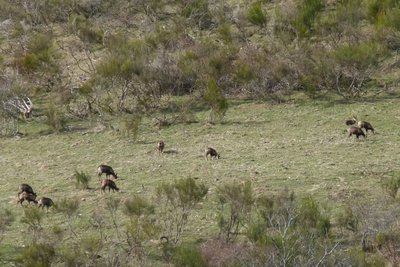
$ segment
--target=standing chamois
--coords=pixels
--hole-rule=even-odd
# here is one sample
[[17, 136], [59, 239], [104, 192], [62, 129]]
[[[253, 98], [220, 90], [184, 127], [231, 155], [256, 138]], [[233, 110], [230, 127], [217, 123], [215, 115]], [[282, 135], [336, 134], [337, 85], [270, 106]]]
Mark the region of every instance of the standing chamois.
[[364, 136], [362, 137], [366, 138], [366, 136], [362, 130], [361, 128], [357, 127], [353, 127], [355, 126], [351, 127], [347, 130], [347, 131], [349, 135], [348, 136], [349, 139], [352, 135], [356, 135], [356, 138], [359, 139], [359, 136]]
[[[374, 134], [374, 129], [371, 124], [371, 123], [364, 121], [359, 121], [355, 115], [351, 121], [355, 121], [353, 122], [356, 123], [358, 127], [362, 129], [363, 127], [365, 130], [367, 135], [369, 130], [371, 130]], [[346, 123], [347, 125], [347, 120]]]
[[18, 195], [18, 204], [19, 202], [22, 206], [22, 204], [25, 200], [29, 202], [30, 204], [30, 202], [34, 202], [35, 204], [39, 203], [36, 201], [36, 194], [34, 194], [23, 191], [23, 192]]
[[162, 141], [158, 142], [157, 147], [157, 151], [158, 149], [159, 154], [162, 154], [165, 146], [165, 143], [161, 140]]
[[55, 204], [54, 203], [52, 200], [52, 199], [45, 197], [43, 197], [39, 199], [38, 204], [39, 202], [39, 208], [40, 206], [43, 210], [44, 208], [45, 207], [46, 207], [48, 212], [48, 209]]
[[354, 118], [353, 118], [349, 120], [346, 120], [345, 124], [349, 126], [352, 125], [353, 125], [358, 121]]
[[19, 188], [18, 196], [22, 193], [24, 192], [32, 194], [36, 197], [37, 196], [36, 193], [35, 193], [30, 185], [24, 183], [20, 185]]
[[357, 124], [359, 128], [364, 128], [366, 132], [366, 134], [368, 134], [368, 130], [369, 130], [373, 131], [371, 132], [374, 133], [374, 129], [370, 123], [365, 121], [358, 121]]
[[113, 192], [115, 192], [115, 189], [118, 193], [119, 189], [116, 185], [115, 182], [109, 179], [104, 179], [103, 181], [102, 179], [101, 185], [101, 189], [104, 193], [105, 192], [105, 188], [108, 187], [108, 188], [109, 193], [112, 188]]
[[206, 153], [205, 158], [206, 156], [206, 160], [208, 160], [208, 155], [210, 155], [210, 159], [212, 159], [214, 157], [215, 159], [219, 159], [220, 157], [220, 156], [215, 149], [214, 149], [210, 147], [205, 150]]
[[118, 178], [117, 173], [115, 173], [112, 167], [107, 165], [102, 165], [104, 164], [100, 165], [97, 169], [98, 178], [99, 177], [101, 177], [104, 172], [106, 175], [106, 177], [112, 176], [116, 179]]

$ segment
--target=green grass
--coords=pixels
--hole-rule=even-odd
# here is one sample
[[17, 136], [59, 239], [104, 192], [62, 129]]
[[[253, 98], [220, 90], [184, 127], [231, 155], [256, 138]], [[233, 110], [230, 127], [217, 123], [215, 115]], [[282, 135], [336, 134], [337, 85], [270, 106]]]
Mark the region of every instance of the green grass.
[[[109, 195], [101, 193], [96, 173], [97, 166], [102, 163], [111, 165], [120, 177], [116, 182], [121, 192], [114, 195], [124, 200], [135, 193], [154, 201], [156, 185], [176, 179], [191, 177], [209, 186], [209, 192], [203, 204], [192, 214], [184, 240], [209, 239], [218, 232], [216, 217], [216, 201], [215, 194], [217, 186], [235, 181], [250, 180], [256, 195], [267, 194], [276, 194], [286, 187], [295, 192], [299, 196], [312, 195], [321, 203], [334, 210], [348, 203], [358, 205], [364, 203], [379, 210], [383, 201], [381, 212], [389, 211], [395, 203], [381, 187], [381, 180], [389, 171], [399, 171], [398, 158], [400, 147], [399, 100], [387, 99], [374, 103], [329, 104], [319, 101], [308, 103], [273, 105], [261, 102], [239, 101], [231, 102], [223, 123], [216, 125], [206, 124], [209, 114], [207, 110], [196, 113], [200, 123], [188, 124], [179, 124], [160, 129], [153, 127], [150, 119], [143, 120], [136, 143], [111, 131], [96, 132], [95, 125], [84, 122], [75, 122], [70, 126], [79, 130], [54, 134], [40, 135], [45, 127], [37, 122], [23, 123], [21, 131], [27, 134], [22, 138], [0, 138], [0, 167], [3, 173], [0, 199], [2, 206], [12, 209], [16, 216], [16, 220], [6, 233], [0, 246], [0, 250], [7, 254], [13, 246], [22, 247], [28, 228], [20, 222], [23, 210], [15, 201], [19, 183], [29, 183], [40, 197], [47, 196], [56, 201], [64, 197], [82, 199], [74, 224], [79, 235], [83, 235], [88, 231], [94, 231], [89, 222], [93, 213], [98, 212], [109, 218], [109, 214], [106, 210], [104, 197]], [[354, 115], [371, 123], [377, 131], [365, 140], [347, 138], [345, 121]], [[90, 183], [91, 190], [76, 190], [74, 175], [76, 169], [92, 176]], [[56, 223], [67, 229], [63, 215], [51, 210], [45, 217], [43, 228], [48, 229]], [[208, 146], [214, 147], [222, 156], [219, 160], [205, 161], [204, 150]], [[155, 145], [162, 139], [166, 143], [165, 153], [159, 157]], [[108, 220], [109, 235], [113, 236], [112, 223]], [[126, 219], [120, 210], [118, 214], [121, 224]]]

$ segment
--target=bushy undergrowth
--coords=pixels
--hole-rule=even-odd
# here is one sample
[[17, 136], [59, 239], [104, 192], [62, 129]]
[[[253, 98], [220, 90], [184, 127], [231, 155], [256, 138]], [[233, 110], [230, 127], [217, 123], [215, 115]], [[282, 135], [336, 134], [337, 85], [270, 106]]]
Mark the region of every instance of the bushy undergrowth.
[[[171, 263], [175, 266], [215, 266], [219, 264], [234, 264], [240, 267], [251, 262], [253, 266], [278, 265], [289, 265], [314, 266], [320, 264], [335, 265], [361, 261], [368, 265], [382, 263], [383, 259], [377, 255], [366, 260], [363, 253], [378, 250], [382, 253], [384, 259], [394, 264], [398, 262], [395, 249], [398, 245], [398, 236], [392, 231], [382, 231], [367, 239], [364, 233], [361, 241], [341, 233], [333, 234], [333, 227], [339, 227], [358, 233], [357, 224], [349, 208], [337, 218], [337, 225], [331, 223], [329, 211], [325, 210], [311, 197], [297, 198], [293, 193], [286, 189], [277, 194], [256, 196], [249, 182], [223, 185], [219, 189], [216, 198], [221, 205], [217, 222], [221, 230], [221, 235], [199, 243], [180, 243], [181, 234], [188, 223], [193, 223], [189, 219], [199, 201], [203, 201], [208, 189], [190, 179], [183, 179], [170, 184], [164, 183], [158, 187], [154, 200], [157, 204], [137, 195], [132, 195], [125, 200], [120, 208], [120, 198], [111, 196], [106, 198], [107, 208], [110, 212], [111, 218], [99, 213], [93, 214], [89, 228], [96, 230], [96, 234], [82, 233], [76, 228], [79, 205], [77, 199], [63, 199], [59, 201], [56, 210], [66, 217], [67, 228], [45, 222], [46, 218], [56, 214], [47, 214], [33, 206], [24, 209], [25, 214], [21, 221], [27, 225], [29, 232], [25, 239], [30, 244], [19, 250], [15, 259], [15, 263], [22, 266], [49, 266], [54, 262], [63, 262], [67, 264], [100, 264], [100, 257], [109, 263], [124, 264], [133, 259], [138, 265], [149, 261], [149, 240], [161, 236], [159, 250], [165, 263]], [[105, 230], [111, 226], [114, 238], [109, 240], [109, 232]], [[344, 239], [351, 243], [341, 245]], [[12, 224], [13, 220], [8, 220], [7, 225]], [[63, 244], [63, 238], [69, 245]], [[8, 229], [2, 228], [3, 234]], [[360, 241], [363, 245], [357, 248]]]

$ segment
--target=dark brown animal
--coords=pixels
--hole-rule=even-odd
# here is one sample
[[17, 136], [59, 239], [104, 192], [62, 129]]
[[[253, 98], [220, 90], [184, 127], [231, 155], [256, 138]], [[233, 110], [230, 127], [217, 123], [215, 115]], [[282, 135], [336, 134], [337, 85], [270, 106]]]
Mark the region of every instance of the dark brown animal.
[[206, 160], [208, 160], [208, 156], [210, 155], [210, 159], [212, 159], [214, 157], [216, 159], [218, 158], [219, 160], [220, 156], [215, 149], [214, 149], [210, 147], [206, 149]]
[[44, 206], [45, 208], [46, 206], [47, 210], [52, 206], [54, 205], [54, 201], [53, 203], [52, 199], [45, 197], [41, 197], [43, 198], [40, 198], [38, 202], [40, 208], [41, 206], [43, 210]]
[[118, 177], [117, 173], [115, 173], [112, 167], [107, 165], [100, 165], [97, 170], [98, 177], [101, 177], [104, 172], [106, 175], [106, 177], [113, 176], [116, 180]]
[[361, 128], [357, 127], [350, 127], [347, 131], [349, 135], [347, 136], [350, 137], [353, 135], [356, 135], [356, 138], [359, 139], [359, 136], [363, 136], [365, 138], [366, 136], [362, 130]]
[[105, 188], [108, 187], [108, 188], [109, 193], [112, 188], [113, 192], [116, 192], [113, 190], [119, 191], [119, 189], [116, 185], [115, 182], [109, 179], [106, 179], [102, 180], [101, 184], [101, 188], [103, 192], [105, 192]]
[[22, 206], [22, 204], [25, 200], [29, 202], [30, 204], [30, 202], [34, 202], [35, 204], [39, 203], [36, 201], [36, 195], [31, 193], [30, 193], [25, 192], [25, 191], [18, 195], [19, 200], [18, 198], [18, 204], [19, 202]]
[[35, 197], [37, 196], [36, 193], [35, 193], [30, 185], [24, 183], [20, 185], [19, 188], [18, 197], [21, 193], [25, 192], [30, 193], [34, 195], [35, 195]]
[[371, 130], [374, 134], [374, 129], [370, 123], [365, 121], [358, 121], [357, 123], [358, 127], [362, 129], [363, 128], [365, 129], [366, 133], [367, 134], [368, 134], [368, 130]]
[[159, 154], [163, 153], [164, 147], [165, 147], [165, 143], [163, 141], [159, 141], [161, 142], [158, 142], [157, 147], [157, 151], [158, 149]]
[[345, 123], [347, 124], [345, 125], [354, 125], [357, 121], [354, 117], [353, 119], [348, 120], [347, 119]]

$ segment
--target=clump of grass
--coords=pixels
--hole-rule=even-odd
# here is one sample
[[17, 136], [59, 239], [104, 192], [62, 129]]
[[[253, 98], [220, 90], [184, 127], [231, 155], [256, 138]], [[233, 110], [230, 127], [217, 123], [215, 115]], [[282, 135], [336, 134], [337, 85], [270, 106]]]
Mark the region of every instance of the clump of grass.
[[391, 172], [390, 174], [389, 172], [389, 177], [383, 179], [382, 182], [382, 188], [387, 192], [390, 197], [395, 198], [396, 198], [398, 191], [400, 187], [400, 174], [397, 172]]
[[204, 258], [199, 247], [193, 244], [183, 244], [177, 248], [174, 254], [173, 259], [173, 263], [177, 266], [207, 266], [205, 258]]
[[355, 232], [358, 230], [359, 220], [355, 214], [354, 213], [350, 206], [346, 206], [339, 214], [337, 217], [337, 225], [342, 228]]
[[70, 31], [74, 33], [82, 40], [86, 42], [93, 43], [98, 43], [98, 44], [102, 43], [103, 38], [103, 34], [104, 34], [102, 30], [96, 27], [94, 27], [90, 21], [83, 16], [74, 14], [70, 18], [69, 23], [69, 27]]
[[75, 172], [74, 176], [76, 180], [76, 187], [79, 189], [86, 190], [84, 189], [89, 189], [89, 182], [91, 179], [90, 175], [89, 175], [86, 173], [75, 170]]
[[265, 13], [262, 8], [261, 2], [254, 2], [250, 7], [248, 11], [247, 18], [250, 22], [256, 25], [263, 26], [267, 23], [267, 17]]

